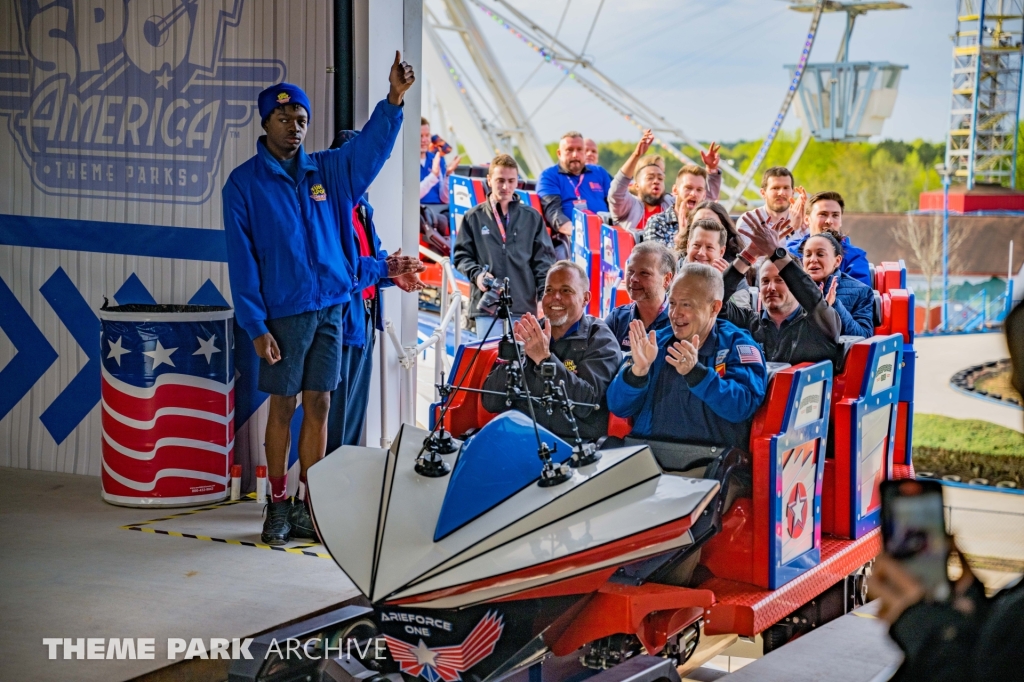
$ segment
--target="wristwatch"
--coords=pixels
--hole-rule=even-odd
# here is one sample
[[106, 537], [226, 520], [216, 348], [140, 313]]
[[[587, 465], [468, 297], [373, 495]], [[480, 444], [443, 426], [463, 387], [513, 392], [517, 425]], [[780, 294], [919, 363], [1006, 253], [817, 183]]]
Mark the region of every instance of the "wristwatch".
[[774, 263], [779, 260], [789, 255], [788, 251], [783, 247], [779, 247], [774, 251], [770, 257], [770, 261]]

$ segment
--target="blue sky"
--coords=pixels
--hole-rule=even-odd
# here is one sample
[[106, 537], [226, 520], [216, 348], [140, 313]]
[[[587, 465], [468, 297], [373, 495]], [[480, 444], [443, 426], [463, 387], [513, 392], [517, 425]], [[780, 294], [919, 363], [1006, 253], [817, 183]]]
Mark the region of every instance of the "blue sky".
[[[772, 123], [790, 80], [784, 65], [797, 61], [809, 26], [810, 14], [791, 11], [782, 0], [606, 0], [586, 52], [598, 67], [695, 139], [731, 141], [763, 137]], [[853, 61], [886, 61], [910, 67], [903, 73], [894, 114], [886, 123], [881, 137], [908, 140], [944, 141], [950, 98], [951, 37], [955, 24], [955, 3], [950, 0], [906, 0], [911, 9], [873, 12], [858, 18], [849, 54]], [[542, 141], [556, 140], [564, 130], [575, 128], [599, 140], [632, 139], [637, 135], [632, 126], [572, 81], [566, 81], [532, 119]], [[534, 52], [467, 2], [514, 88], [519, 88], [541, 60]], [[582, 46], [600, 0], [572, 0], [559, 38], [577, 50]], [[845, 14], [824, 14], [810, 62], [834, 61], [845, 22]], [[544, 64], [519, 92], [526, 111], [532, 112], [562, 76], [560, 70]], [[514, 0], [515, 7], [554, 33], [567, 0]], [[444, 38], [463, 65], [470, 63], [450, 33]], [[795, 130], [799, 121], [791, 111], [784, 127]], [[504, 12], [498, 3], [485, 3], [497, 12]]]

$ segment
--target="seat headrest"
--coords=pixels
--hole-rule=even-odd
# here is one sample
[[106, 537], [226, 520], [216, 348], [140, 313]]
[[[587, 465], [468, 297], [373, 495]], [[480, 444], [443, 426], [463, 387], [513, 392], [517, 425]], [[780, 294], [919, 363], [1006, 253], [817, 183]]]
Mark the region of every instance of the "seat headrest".
[[839, 337], [837, 341], [841, 351], [841, 356], [835, 364], [836, 373], [842, 372], [845, 364], [845, 361], [854, 345], [865, 340], [866, 337], [849, 335], [844, 335]]
[[767, 372], [767, 380], [770, 382], [776, 373], [789, 367], [791, 367], [791, 363], [773, 362], [766, 362]]

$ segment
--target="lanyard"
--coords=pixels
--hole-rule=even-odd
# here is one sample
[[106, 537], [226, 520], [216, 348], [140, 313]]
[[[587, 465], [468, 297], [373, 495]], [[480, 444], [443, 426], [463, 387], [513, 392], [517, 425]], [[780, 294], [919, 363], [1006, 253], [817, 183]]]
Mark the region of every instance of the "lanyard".
[[[503, 246], [506, 241], [506, 230], [497, 209], [497, 202], [490, 201], [493, 215], [501, 236]], [[509, 219], [507, 215], [505, 219]]]
[[585, 172], [580, 174], [579, 179], [576, 183], [574, 187], [575, 194], [577, 199], [581, 199], [579, 190], [583, 180], [585, 176]]

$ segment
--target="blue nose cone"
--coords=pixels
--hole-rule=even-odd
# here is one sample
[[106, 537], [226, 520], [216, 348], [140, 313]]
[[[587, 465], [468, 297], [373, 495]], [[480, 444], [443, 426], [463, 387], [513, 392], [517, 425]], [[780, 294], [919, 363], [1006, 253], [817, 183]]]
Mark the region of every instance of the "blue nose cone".
[[[510, 411], [500, 415], [487, 424], [464, 445], [452, 473], [435, 530], [434, 541], [437, 542], [488, 511], [527, 486], [535, 483], [541, 475], [542, 463], [537, 455], [537, 443], [532, 422], [526, 415], [516, 411]], [[552, 460], [558, 464], [571, 458], [571, 446], [539, 425], [540, 439], [552, 449]]]

